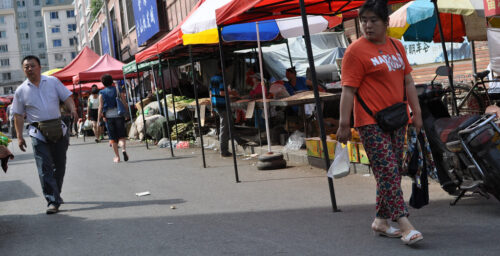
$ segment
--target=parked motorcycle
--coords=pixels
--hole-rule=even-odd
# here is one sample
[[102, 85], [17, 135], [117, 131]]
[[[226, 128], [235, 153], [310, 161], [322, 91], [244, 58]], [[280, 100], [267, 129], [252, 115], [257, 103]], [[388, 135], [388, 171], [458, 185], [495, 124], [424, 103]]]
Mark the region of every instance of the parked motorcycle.
[[443, 101], [452, 90], [445, 88], [440, 84], [434, 82], [437, 76], [447, 76], [450, 71], [446, 66], [436, 69], [436, 75], [431, 83], [416, 85], [419, 98], [424, 126], [436, 165], [439, 180], [443, 189], [457, 198], [450, 204], [455, 205], [467, 193], [478, 193], [489, 199], [489, 193], [500, 200], [500, 128], [494, 123], [495, 114], [477, 115], [449, 116], [448, 107]]

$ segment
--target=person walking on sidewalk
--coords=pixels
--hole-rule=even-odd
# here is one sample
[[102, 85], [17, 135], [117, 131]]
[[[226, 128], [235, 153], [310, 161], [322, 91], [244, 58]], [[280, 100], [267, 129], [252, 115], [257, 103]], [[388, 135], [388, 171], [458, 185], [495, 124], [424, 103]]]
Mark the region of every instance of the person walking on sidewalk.
[[[412, 244], [423, 239], [423, 235], [413, 227], [408, 218], [409, 214], [403, 196], [403, 192], [401, 188], [401, 173], [406, 125], [392, 132], [384, 132], [377, 123], [373, 116], [369, 115], [361, 103], [360, 98], [374, 113], [402, 101], [405, 89], [408, 97], [408, 102], [413, 113], [412, 122], [418, 132], [422, 126], [422, 121], [418, 99], [411, 72], [412, 70], [406, 57], [405, 50], [400, 42], [385, 35], [389, 20], [388, 14], [387, 1], [381, 0], [367, 0], [360, 9], [359, 14], [363, 36], [348, 47], [343, 58], [342, 67], [342, 90], [340, 108], [340, 126], [337, 132], [337, 138], [339, 142], [345, 143], [351, 138], [350, 123], [351, 114], [354, 106], [354, 125], [358, 131], [369, 158], [370, 164], [377, 182], [376, 205], [376, 216], [371, 227], [375, 233], [389, 237], [402, 237], [404, 244]], [[387, 220], [398, 222], [400, 229], [392, 228]]]
[[92, 126], [95, 137], [95, 142], [98, 143], [100, 142], [101, 126], [100, 128], [98, 120], [99, 98], [99, 90], [96, 84], [93, 84], [91, 88], [91, 93], [89, 97], [88, 98], [87, 111], [87, 115], [88, 119], [92, 122]]
[[106, 87], [99, 92], [99, 99], [98, 120], [102, 119], [106, 122], [108, 131], [109, 140], [115, 155], [113, 161], [116, 163], [120, 162], [120, 156], [118, 151], [118, 147], [121, 147], [124, 161], [128, 161], [129, 157], [126, 151], [126, 138], [125, 117], [118, 114], [117, 99], [118, 97], [126, 107], [124, 93], [117, 94], [118, 88], [113, 85], [113, 80], [112, 75], [106, 74], [101, 77], [101, 82]]
[[55, 77], [41, 75], [41, 71], [40, 60], [35, 56], [25, 56], [22, 61], [22, 66], [27, 79], [16, 89], [12, 105], [19, 148], [24, 152], [26, 145], [23, 135], [24, 117], [26, 115], [30, 137], [31, 137], [35, 160], [44, 196], [48, 204], [46, 211], [47, 214], [57, 213], [63, 201], [60, 195], [61, 194], [66, 165], [66, 155], [69, 143], [69, 128], [62, 122], [59, 104], [61, 100], [70, 111], [74, 118], [78, 118], [71, 92]]

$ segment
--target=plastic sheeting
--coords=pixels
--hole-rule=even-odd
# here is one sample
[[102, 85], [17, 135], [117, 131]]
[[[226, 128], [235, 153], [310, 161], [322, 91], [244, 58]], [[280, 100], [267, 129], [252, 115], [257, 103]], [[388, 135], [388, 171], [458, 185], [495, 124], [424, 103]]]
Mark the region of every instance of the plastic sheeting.
[[[348, 45], [347, 37], [341, 32], [331, 32], [312, 35], [311, 40], [314, 56], [315, 65], [318, 66], [320, 65], [335, 64], [335, 60], [342, 57]], [[286, 44], [280, 44], [262, 48], [265, 68], [269, 74], [277, 80], [281, 80], [285, 79], [285, 70], [290, 67], [290, 62]], [[303, 38], [298, 37], [296, 38], [290, 38], [289, 43], [290, 51], [293, 64], [296, 68], [298, 76], [306, 76], [306, 71], [309, 66], [305, 44]]]
[[490, 68], [496, 72], [500, 72], [500, 29], [496, 28], [488, 28], [487, 33], [488, 40], [488, 44], [490, 59]]

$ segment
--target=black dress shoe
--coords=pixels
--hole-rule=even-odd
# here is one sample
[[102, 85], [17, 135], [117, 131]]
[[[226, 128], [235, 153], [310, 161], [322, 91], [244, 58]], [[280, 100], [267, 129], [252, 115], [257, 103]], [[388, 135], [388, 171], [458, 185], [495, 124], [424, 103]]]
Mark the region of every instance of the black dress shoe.
[[221, 156], [224, 157], [231, 157], [232, 155], [232, 153], [228, 152], [221, 152]]

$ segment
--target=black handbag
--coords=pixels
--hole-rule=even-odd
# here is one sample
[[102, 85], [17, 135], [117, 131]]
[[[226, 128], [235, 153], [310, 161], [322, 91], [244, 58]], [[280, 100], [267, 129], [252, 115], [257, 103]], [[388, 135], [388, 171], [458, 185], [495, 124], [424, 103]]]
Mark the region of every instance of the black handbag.
[[[377, 123], [381, 129], [385, 132], [392, 132], [408, 124], [409, 118], [408, 119], [407, 107], [406, 100], [407, 102], [405, 81], [403, 79], [403, 93], [404, 91], [403, 101], [390, 106], [379, 111], [374, 115], [373, 113], [361, 98], [357, 92], [356, 97], [361, 105], [368, 114], [374, 117]], [[402, 56], [399, 50], [394, 43], [392, 39], [390, 40], [400, 55]]]

